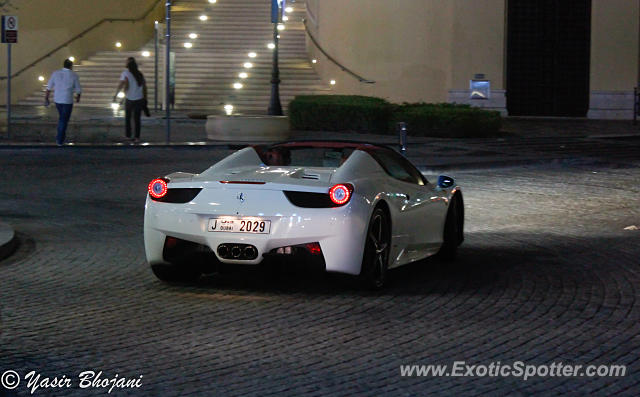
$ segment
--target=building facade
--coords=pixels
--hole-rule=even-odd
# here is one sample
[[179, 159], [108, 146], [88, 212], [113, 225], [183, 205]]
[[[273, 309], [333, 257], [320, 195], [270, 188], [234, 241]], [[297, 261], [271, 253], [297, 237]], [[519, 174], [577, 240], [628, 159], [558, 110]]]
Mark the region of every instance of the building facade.
[[[446, 102], [469, 103], [516, 116], [582, 117], [613, 119], [630, 119], [633, 111], [633, 89], [637, 85], [639, 74], [640, 1], [636, 0], [396, 0], [307, 0], [308, 49], [317, 71], [324, 80], [335, 80], [335, 92], [383, 97], [394, 102]], [[470, 82], [473, 78], [490, 81], [490, 93], [487, 99], [470, 99]]]

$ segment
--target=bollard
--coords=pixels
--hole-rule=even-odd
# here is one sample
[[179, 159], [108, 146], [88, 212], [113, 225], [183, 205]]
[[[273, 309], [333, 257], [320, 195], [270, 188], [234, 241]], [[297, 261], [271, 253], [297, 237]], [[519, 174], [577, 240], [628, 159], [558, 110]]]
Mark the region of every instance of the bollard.
[[398, 122], [397, 125], [397, 130], [399, 134], [399, 143], [400, 153], [404, 156], [406, 156], [406, 150], [407, 128], [407, 124], [404, 122]]
[[640, 111], [640, 99], [638, 89], [638, 87], [634, 87], [634, 108], [633, 121], [633, 125], [637, 125], [637, 117]]

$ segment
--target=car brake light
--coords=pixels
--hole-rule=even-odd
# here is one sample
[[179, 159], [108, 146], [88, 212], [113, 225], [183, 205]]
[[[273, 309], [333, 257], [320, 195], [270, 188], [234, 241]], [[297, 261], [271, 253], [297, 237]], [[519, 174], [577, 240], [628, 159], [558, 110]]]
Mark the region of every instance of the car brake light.
[[156, 178], [149, 183], [148, 187], [148, 191], [151, 197], [158, 199], [164, 197], [167, 193], [168, 189], [166, 180], [160, 178]]
[[349, 184], [338, 184], [334, 186], [329, 190], [329, 195], [332, 202], [338, 205], [343, 205], [347, 203], [350, 199], [353, 191], [353, 186]]
[[305, 245], [307, 250], [313, 255], [320, 255], [322, 252], [321, 248], [318, 242], [312, 242], [314, 243], [309, 243]]
[[170, 248], [174, 248], [178, 243], [178, 239], [173, 237], [167, 236], [165, 240], [165, 247]]

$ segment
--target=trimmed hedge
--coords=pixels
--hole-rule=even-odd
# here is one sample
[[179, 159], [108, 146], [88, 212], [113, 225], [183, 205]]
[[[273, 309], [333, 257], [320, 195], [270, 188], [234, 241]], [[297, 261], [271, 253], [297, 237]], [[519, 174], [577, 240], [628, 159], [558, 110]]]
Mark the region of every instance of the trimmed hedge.
[[467, 137], [495, 136], [499, 134], [502, 124], [502, 117], [498, 111], [489, 111], [463, 104], [452, 104], [448, 103], [430, 104], [425, 103], [405, 104], [396, 107], [393, 116], [393, 122], [405, 121], [412, 136]]
[[289, 110], [291, 129], [298, 130], [352, 131], [375, 133], [395, 134], [395, 126], [397, 122], [403, 121], [407, 123], [410, 135], [417, 136], [461, 137], [474, 137], [498, 135], [502, 124], [501, 114], [496, 111], [489, 111], [462, 104], [441, 103], [435, 104], [420, 103], [396, 105], [376, 97], [332, 95], [318, 95], [316, 96], [298, 96], [290, 103]]
[[384, 99], [362, 96], [326, 95], [297, 96], [289, 105], [289, 113], [291, 128], [297, 130], [309, 130], [342, 131], [349, 130], [376, 133], [386, 133], [393, 114], [393, 106]]

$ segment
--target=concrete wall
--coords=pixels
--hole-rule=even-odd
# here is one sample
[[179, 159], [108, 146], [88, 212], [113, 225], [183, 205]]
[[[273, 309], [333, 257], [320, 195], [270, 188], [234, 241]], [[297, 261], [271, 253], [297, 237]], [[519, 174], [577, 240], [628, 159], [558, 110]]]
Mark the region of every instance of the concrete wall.
[[434, 0], [391, 1], [385, 0], [308, 0], [307, 4], [312, 15], [316, 16], [317, 26], [310, 17], [309, 28], [324, 49], [341, 63], [367, 79], [375, 80], [376, 84], [362, 84], [327, 61], [313, 46], [309, 46], [311, 55], [320, 61], [316, 66], [321, 77], [327, 82], [333, 78], [337, 80], [336, 92], [380, 96], [396, 102], [425, 100], [430, 101], [446, 101], [448, 89], [452, 81], [452, 60], [451, 51], [453, 16], [453, 2]]
[[[336, 78], [335, 92], [384, 97], [392, 101], [463, 102], [502, 111], [506, 111], [506, 14], [507, 0], [307, 0], [309, 28], [324, 49], [341, 63], [367, 79], [375, 80], [376, 84], [362, 84], [332, 64], [308, 41], [309, 56], [319, 59], [316, 69], [325, 82]], [[590, 108], [588, 118], [632, 118], [633, 88], [638, 84], [640, 66], [639, 62], [640, 0], [592, 0], [592, 16], [590, 82]], [[490, 101], [468, 100], [469, 80], [477, 73], [482, 73], [491, 81], [492, 91]]]
[[[454, 6], [454, 16], [452, 51], [452, 84], [448, 92], [448, 102], [465, 103], [491, 110], [497, 110], [506, 115], [506, 98], [505, 94], [506, 82], [506, 0], [453, 0]], [[477, 74], [482, 74], [491, 82], [491, 91], [489, 100], [470, 99], [469, 80]]]
[[[143, 21], [135, 23], [131, 22], [107, 22], [31, 68], [12, 80], [12, 102], [15, 102], [39, 89], [43, 84], [36, 79], [40, 74], [48, 78], [52, 71], [61, 67], [64, 59], [73, 55], [78, 63], [99, 50], [112, 50], [116, 41], [123, 42], [122, 50], [137, 49], [152, 38], [154, 20], [162, 18], [165, 2], [154, 0], [12, 0], [10, 6], [5, 6], [4, 14], [9, 15], [17, 15], [19, 19], [18, 44], [12, 45], [12, 73], [16, 72], [104, 18], [139, 18], [151, 7], [156, 4], [153, 12]], [[0, 75], [6, 76], [6, 44], [0, 47]], [[0, 104], [6, 104], [6, 80], [0, 82]]]
[[506, 0], [453, 0], [454, 6], [453, 44], [452, 51], [453, 60], [452, 65], [453, 83], [451, 89], [469, 89], [469, 81], [475, 74], [482, 73], [491, 81], [492, 89], [504, 90], [506, 81], [506, 65], [505, 61], [506, 51], [505, 45], [506, 29], [505, 23], [506, 5]]
[[588, 118], [629, 119], [633, 117], [633, 88], [638, 85], [639, 51], [639, 27], [640, 2], [636, 0], [592, 0], [590, 87], [591, 92]]
[[311, 57], [320, 60], [316, 67], [323, 80], [337, 79], [335, 90], [339, 93], [353, 93], [383, 97], [395, 102], [413, 101], [443, 102], [449, 100], [449, 90], [468, 90], [469, 79], [476, 73], [484, 73], [492, 82], [492, 88], [499, 90], [504, 89], [504, 28], [505, 0], [407, 0], [399, 1], [377, 0], [307, 0], [309, 29], [320, 44], [328, 53], [345, 66], [368, 79], [375, 80], [376, 84], [362, 84], [325, 59], [312, 44], [308, 45]]

